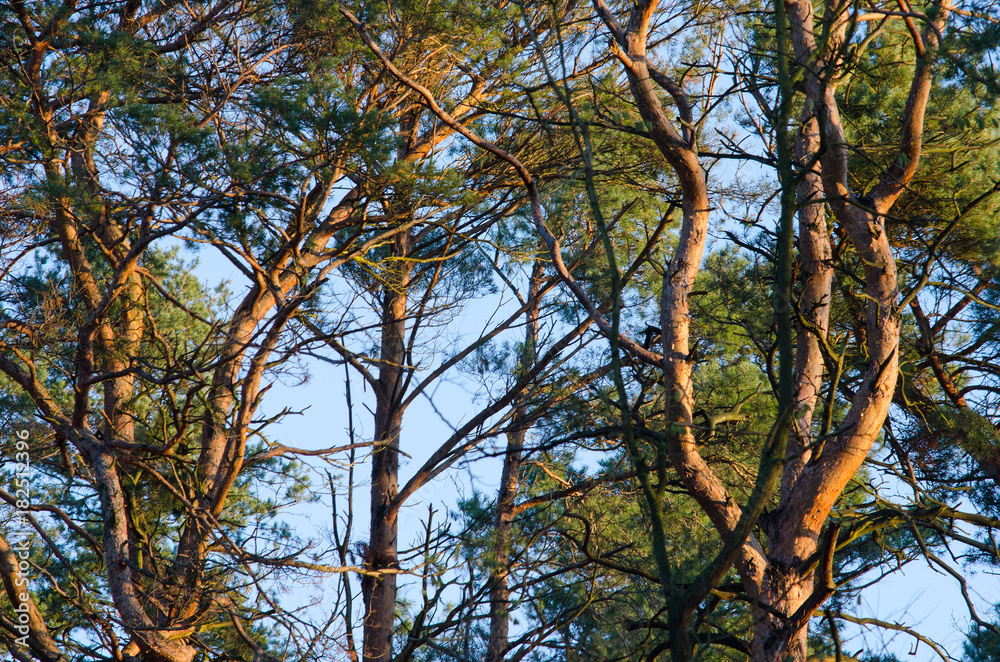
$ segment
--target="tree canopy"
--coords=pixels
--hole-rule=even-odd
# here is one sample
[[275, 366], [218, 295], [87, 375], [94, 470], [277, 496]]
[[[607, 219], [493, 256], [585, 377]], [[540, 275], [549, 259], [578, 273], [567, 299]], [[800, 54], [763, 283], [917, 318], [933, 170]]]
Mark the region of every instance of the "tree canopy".
[[[1000, 116], [997, 64], [1000, 9], [982, 0], [549, 0], [544, 2], [177, 0], [11, 0], [0, 5], [0, 523], [0, 642], [16, 661], [521, 661], [893, 659], [890, 651], [843, 648], [846, 623], [906, 633], [942, 659], [994, 659], [1000, 630], [969, 584], [1000, 566]], [[915, 560], [949, 576], [967, 606], [968, 640], [950, 651], [906, 623], [857, 613], [851, 600]]]

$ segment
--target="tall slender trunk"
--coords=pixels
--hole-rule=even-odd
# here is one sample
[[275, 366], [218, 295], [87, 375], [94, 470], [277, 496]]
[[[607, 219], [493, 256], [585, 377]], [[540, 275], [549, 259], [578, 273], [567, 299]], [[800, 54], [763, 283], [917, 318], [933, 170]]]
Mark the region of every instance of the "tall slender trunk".
[[[490, 628], [485, 661], [498, 662], [503, 659], [508, 640], [510, 613], [509, 565], [512, 548], [512, 530], [522, 462], [524, 442], [528, 428], [526, 399], [523, 395], [518, 398], [511, 426], [498, 495], [494, 524], [494, 535], [493, 566], [490, 577]], [[543, 274], [541, 262], [536, 260], [530, 279], [528, 297], [534, 303], [526, 313], [525, 343], [520, 366], [521, 372], [529, 370], [534, 362], [538, 338], [539, 306], [537, 301]]]
[[[812, 114], [803, 118], [803, 127], [795, 145], [795, 157], [800, 167], [808, 168], [797, 186], [798, 260], [802, 281], [802, 290], [798, 303], [799, 318], [794, 371], [794, 408], [784, 470], [782, 476], [780, 498], [782, 506], [795, 497], [795, 484], [816, 450], [811, 429], [825, 369], [819, 340], [828, 332], [832, 281], [832, 247], [827, 226], [822, 183], [816, 158], [820, 148], [819, 126]], [[788, 617], [795, 613], [813, 593], [816, 573], [810, 571], [803, 573], [798, 570], [799, 563], [818, 549], [815, 538], [806, 537], [789, 545], [782, 543], [787, 531], [773, 530], [768, 532], [771, 544], [759, 602]], [[754, 659], [769, 659], [779, 652], [787, 659], [797, 662], [806, 660], [807, 624], [786, 631], [782, 621], [771, 611], [758, 607], [754, 612]], [[787, 549], [797, 550], [795, 555], [784, 554]]]
[[[502, 660], [508, 643], [510, 590], [508, 581], [510, 557], [512, 545], [512, 526], [515, 514], [514, 507], [519, 484], [519, 476], [522, 463], [523, 442], [526, 435], [526, 428], [517, 428], [508, 435], [508, 444], [505, 456], [495, 515], [494, 532], [493, 567], [490, 574], [490, 628], [485, 660], [489, 662], [498, 662]], [[516, 413], [513, 425], [518, 425]], [[523, 405], [518, 408], [523, 411]]]
[[393, 241], [394, 262], [385, 285], [381, 326], [382, 335], [375, 417], [375, 449], [373, 455], [371, 490], [371, 520], [366, 562], [368, 569], [375, 573], [390, 571], [379, 576], [366, 576], [362, 585], [366, 608], [364, 623], [363, 659], [367, 662], [385, 662], [391, 658], [397, 586], [396, 575], [392, 572], [398, 568], [397, 545], [398, 522], [396, 512], [390, 507], [398, 492], [399, 449], [403, 410], [402, 406], [403, 384], [406, 373], [406, 316], [412, 265], [408, 258], [412, 249], [413, 238], [410, 233], [400, 233]]
[[798, 250], [798, 263], [803, 287], [798, 302], [799, 320], [795, 360], [794, 399], [795, 410], [792, 422], [791, 435], [782, 481], [781, 494], [783, 500], [791, 498], [794, 484], [814, 452], [812, 424], [823, 381], [824, 365], [820, 342], [828, 333], [833, 269], [831, 237], [827, 226], [823, 188], [817, 158], [820, 148], [819, 126], [815, 117], [811, 115], [804, 118], [801, 133], [795, 144], [795, 155], [800, 167], [807, 168], [797, 188]]

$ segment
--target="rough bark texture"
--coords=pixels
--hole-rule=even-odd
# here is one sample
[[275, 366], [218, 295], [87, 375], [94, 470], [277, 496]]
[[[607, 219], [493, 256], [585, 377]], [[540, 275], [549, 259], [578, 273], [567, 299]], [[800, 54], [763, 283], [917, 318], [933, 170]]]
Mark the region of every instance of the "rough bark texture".
[[[146, 611], [131, 569], [135, 564], [135, 543], [129, 524], [129, 507], [113, 454], [106, 444], [111, 441], [129, 444], [134, 442], [134, 422], [127, 408], [134, 391], [131, 357], [137, 355], [143, 329], [140, 305], [141, 285], [136, 270], [138, 258], [124, 232], [114, 223], [100, 195], [92, 153], [104, 118], [103, 103], [109, 98], [106, 92], [91, 98], [81, 131], [75, 136], [70, 183], [87, 203], [74, 210], [72, 198], [62, 198], [55, 216], [56, 228], [88, 315], [78, 332], [76, 356], [77, 372], [71, 419], [75, 431], [88, 428], [95, 377], [106, 375], [99, 409], [103, 423], [103, 441], [89, 440], [78, 434], [69, 435], [90, 467], [98, 494], [103, 523], [104, 561], [112, 600], [144, 659], [153, 662], [191, 662], [196, 650], [175, 635], [160, 619], [153, 620]], [[105, 249], [104, 258], [113, 275], [103, 290], [94, 275], [98, 268], [91, 264], [80, 235], [90, 232]], [[52, 167], [46, 170], [49, 183], [56, 186], [67, 184], [61, 170]]]
[[509, 611], [510, 593], [508, 577], [511, 548], [512, 525], [514, 518], [514, 506], [518, 487], [524, 437], [526, 430], [520, 429], [508, 434], [508, 443], [497, 501], [494, 529], [495, 540], [492, 560], [495, 565], [491, 573], [489, 634], [485, 658], [486, 662], [499, 662], [503, 659], [508, 640], [510, 615]]

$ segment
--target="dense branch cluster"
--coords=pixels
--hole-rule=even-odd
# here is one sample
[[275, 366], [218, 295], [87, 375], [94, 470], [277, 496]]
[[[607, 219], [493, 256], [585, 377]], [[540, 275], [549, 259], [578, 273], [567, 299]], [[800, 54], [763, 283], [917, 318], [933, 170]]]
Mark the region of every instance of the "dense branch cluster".
[[[996, 101], [997, 7], [977, 0], [673, 0], [458, 3], [80, 0], [0, 3], [0, 547], [0, 642], [16, 661], [304, 661], [751, 659], [756, 662], [842, 657], [841, 622], [912, 634], [943, 658], [995, 659], [1000, 630], [969, 592], [970, 573], [1000, 566], [995, 534], [1000, 524], [1000, 115]], [[949, 651], [906, 625], [851, 612], [848, 599], [916, 558], [953, 578], [973, 624], [965, 651]], [[308, 413], [308, 441], [297, 434], [289, 402], [322, 401]], [[854, 655], [886, 661], [889, 652], [863, 649]]]

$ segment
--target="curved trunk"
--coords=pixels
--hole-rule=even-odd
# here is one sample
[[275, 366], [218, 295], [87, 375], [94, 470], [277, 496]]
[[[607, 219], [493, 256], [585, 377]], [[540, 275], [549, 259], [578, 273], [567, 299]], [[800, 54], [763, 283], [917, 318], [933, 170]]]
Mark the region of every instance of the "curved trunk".
[[132, 573], [132, 566], [129, 560], [131, 547], [124, 495], [114, 458], [108, 450], [99, 446], [89, 446], [88, 451], [88, 460], [93, 469], [95, 481], [98, 485], [104, 532], [104, 560], [108, 575], [108, 582], [116, 608], [141, 652], [143, 660], [151, 662], [191, 662], [197, 651], [186, 643], [168, 638], [159, 631], [144, 610]]
[[[884, 228], [885, 216], [916, 171], [920, 154], [923, 118], [930, 82], [930, 68], [923, 52], [924, 45], [934, 46], [948, 14], [948, 1], [917, 45], [918, 59], [900, 136], [900, 158], [883, 174], [868, 200], [859, 200], [849, 186], [848, 148], [833, 87], [835, 58], [846, 35], [848, 5], [827, 1], [823, 18], [824, 50], [817, 50], [812, 0], [778, 0], [787, 9], [792, 43], [798, 63], [812, 72], [805, 80], [806, 95], [818, 121], [806, 121], [797, 149], [798, 161], [807, 165], [819, 160], [822, 173], [808, 172], [799, 186], [800, 249], [805, 277], [801, 314], [814, 333], [799, 336], [796, 392], [800, 409], [795, 429], [796, 445], [782, 481], [781, 501], [769, 526], [770, 549], [758, 606], [754, 612], [753, 662], [804, 661], [808, 617], [835, 591], [828, 573], [836, 541], [835, 528], [821, 546], [820, 539], [827, 517], [842, 491], [864, 462], [885, 422], [896, 385], [900, 323], [898, 280], [893, 252]], [[808, 198], [818, 193], [818, 182], [831, 209], [864, 264], [865, 314], [865, 347], [868, 359], [864, 375], [835, 437], [814, 448], [810, 430], [822, 367], [812, 341], [825, 335], [828, 312], [823, 297], [829, 295], [829, 275], [822, 264], [829, 249], [829, 237], [809, 209]], [[809, 562], [819, 552], [825, 558], [822, 582]]]

